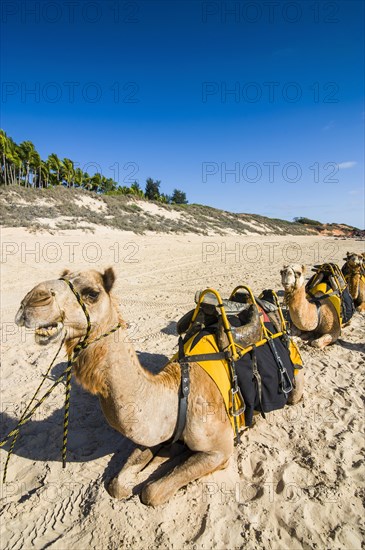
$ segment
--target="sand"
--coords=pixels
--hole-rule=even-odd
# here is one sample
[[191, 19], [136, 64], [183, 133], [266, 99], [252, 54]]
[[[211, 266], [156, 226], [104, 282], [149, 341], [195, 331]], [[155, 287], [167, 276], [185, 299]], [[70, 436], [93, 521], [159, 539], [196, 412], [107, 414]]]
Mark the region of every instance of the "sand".
[[[67, 468], [63, 470], [60, 461], [64, 388], [60, 386], [24, 430], [10, 463], [7, 484], [1, 486], [2, 508], [1, 547], [12, 549], [161, 548], [165, 549], [260, 548], [280, 550], [305, 548], [360, 549], [364, 533], [363, 496], [363, 467], [364, 433], [363, 418], [364, 316], [357, 313], [336, 344], [322, 351], [300, 344], [305, 366], [306, 388], [303, 402], [258, 419], [254, 427], [246, 431], [231, 460], [228, 468], [190, 484], [175, 495], [168, 504], [155, 509], [143, 506], [137, 494], [127, 501], [115, 501], [105, 491], [105, 479], [109, 479], [132, 449], [132, 444], [106, 424], [96, 397], [90, 395], [74, 383], [72, 389], [70, 436]], [[56, 278], [63, 268], [102, 268], [113, 265], [118, 275], [115, 288], [124, 317], [130, 324], [129, 332], [143, 364], [157, 370], [175, 352], [177, 343], [175, 323], [193, 304], [195, 291], [211, 285], [225, 296], [239, 283], [249, 284], [257, 294], [264, 288], [280, 289], [280, 269], [285, 262], [298, 261], [309, 266], [324, 261], [334, 261], [340, 264], [347, 250], [363, 251], [363, 242], [314, 237], [243, 236], [215, 237], [148, 235], [142, 236], [99, 228], [93, 235], [72, 231], [59, 231], [55, 234], [30, 234], [22, 229], [3, 229], [2, 234], [2, 347], [1, 390], [2, 434], [10, 430], [37, 386], [57, 347], [42, 348], [35, 346], [33, 333], [14, 326], [14, 316], [25, 293], [42, 280]], [[54, 379], [65, 367], [63, 354], [51, 375]], [[7, 454], [2, 448], [2, 466]]]

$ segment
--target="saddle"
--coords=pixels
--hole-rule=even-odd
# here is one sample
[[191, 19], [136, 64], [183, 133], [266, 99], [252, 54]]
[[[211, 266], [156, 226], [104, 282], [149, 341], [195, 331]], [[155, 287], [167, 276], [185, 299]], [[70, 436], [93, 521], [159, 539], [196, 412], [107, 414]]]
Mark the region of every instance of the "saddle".
[[178, 360], [182, 363], [196, 362], [210, 375], [220, 390], [224, 399], [228, 415], [237, 436], [239, 428], [252, 425], [254, 411], [263, 414], [284, 407], [295, 383], [295, 375], [302, 366], [299, 351], [287, 333], [285, 320], [276, 295], [273, 290], [266, 290], [256, 299], [248, 286], [236, 287], [228, 299], [221, 299], [219, 293], [210, 288], [195, 294], [196, 307], [184, 315], [177, 324], [180, 340]]
[[308, 299], [316, 304], [320, 307], [322, 300], [328, 298], [336, 309], [341, 327], [348, 322], [352, 317], [355, 311], [354, 303], [347, 284], [346, 277], [337, 264], [331, 263], [325, 263], [323, 264], [314, 266], [313, 271], [315, 272], [306, 285], [306, 291]]

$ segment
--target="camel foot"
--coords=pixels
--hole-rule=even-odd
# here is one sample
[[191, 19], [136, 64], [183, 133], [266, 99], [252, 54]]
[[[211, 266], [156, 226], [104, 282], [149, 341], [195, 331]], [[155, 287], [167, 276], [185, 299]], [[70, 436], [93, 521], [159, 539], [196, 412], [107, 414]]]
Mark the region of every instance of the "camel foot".
[[359, 312], [365, 312], [365, 303], [360, 304], [357, 308], [356, 306], [356, 309]]
[[163, 491], [163, 487], [159, 486], [157, 481], [149, 484], [143, 488], [141, 495], [141, 499], [142, 503], [148, 506], [158, 506], [163, 504], [167, 502], [172, 495], [167, 494]]
[[165, 503], [181, 488], [185, 486], [189, 483], [205, 475], [209, 474], [226, 466], [232, 451], [230, 453], [216, 452], [207, 453], [203, 452], [198, 452], [189, 457], [184, 463], [178, 466], [166, 476], [156, 481], [145, 486], [142, 491], [141, 495], [141, 499], [144, 504], [151, 506], [157, 506]]
[[119, 482], [118, 477], [114, 477], [110, 482], [107, 487], [107, 491], [110, 496], [119, 500], [126, 499], [132, 496], [134, 484], [132, 483], [126, 485]]
[[318, 349], [322, 349], [332, 343], [333, 343], [334, 340], [331, 334], [325, 334], [319, 338], [312, 341], [311, 341], [310, 345]]
[[152, 450], [148, 448], [141, 448], [137, 447], [131, 454], [126, 463], [117, 476], [114, 477], [107, 486], [107, 490], [110, 496], [117, 499], [126, 499], [133, 495], [133, 489], [137, 483], [138, 473], [153, 459], [154, 455]]
[[288, 398], [287, 404], [290, 405], [294, 405], [301, 401], [303, 397], [304, 387], [304, 370], [300, 369], [298, 373], [295, 376], [295, 387], [289, 395]]

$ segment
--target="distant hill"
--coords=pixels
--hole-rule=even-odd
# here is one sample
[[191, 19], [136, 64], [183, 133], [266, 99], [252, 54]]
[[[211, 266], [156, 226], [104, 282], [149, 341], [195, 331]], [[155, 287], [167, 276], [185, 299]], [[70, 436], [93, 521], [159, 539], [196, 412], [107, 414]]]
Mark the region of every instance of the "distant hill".
[[79, 189], [55, 187], [44, 189], [33, 189], [12, 185], [0, 187], [0, 201], [1, 225], [11, 227], [26, 227], [32, 231], [52, 231], [62, 229], [77, 229], [91, 231], [97, 226], [104, 226], [137, 233], [152, 231], [163, 233], [194, 233], [204, 235], [230, 235], [234, 234], [251, 235], [310, 235], [319, 234], [343, 237], [364, 237], [365, 232], [343, 224], [330, 224], [312, 225], [270, 218], [254, 214], [237, 214], [198, 204], [168, 205], [128, 195], [107, 196]]

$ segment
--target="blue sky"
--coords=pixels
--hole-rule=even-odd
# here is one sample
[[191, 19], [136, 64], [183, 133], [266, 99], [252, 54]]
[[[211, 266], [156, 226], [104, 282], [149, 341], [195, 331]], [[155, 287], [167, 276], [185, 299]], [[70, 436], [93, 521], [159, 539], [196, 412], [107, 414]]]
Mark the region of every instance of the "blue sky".
[[52, 152], [72, 159], [92, 174], [99, 166], [104, 176], [117, 178], [122, 186], [136, 179], [143, 185], [148, 176], [162, 181], [162, 191], [169, 193], [176, 187], [186, 191], [189, 201], [207, 204], [235, 212], [249, 212], [287, 219], [300, 216], [364, 226], [364, 35], [363, 31], [364, 5], [363, 1], [206, 1], [159, 1], [75, 0], [71, 3], [58, 0], [28, 0], [2, 3], [2, 67], [1, 126], [17, 143], [30, 138], [44, 159]]

